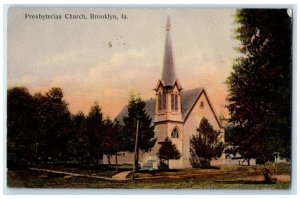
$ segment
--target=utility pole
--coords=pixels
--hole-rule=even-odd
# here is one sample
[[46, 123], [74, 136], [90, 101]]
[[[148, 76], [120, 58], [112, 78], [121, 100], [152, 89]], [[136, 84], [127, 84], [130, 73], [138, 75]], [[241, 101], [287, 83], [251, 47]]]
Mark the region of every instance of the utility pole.
[[137, 160], [137, 156], [138, 150], [137, 152], [138, 146], [138, 142], [139, 134], [138, 136], [139, 132], [139, 119], [137, 119], [137, 123], [136, 134], [135, 144], [134, 155], [133, 170], [133, 173], [132, 178], [134, 181], [135, 175], [136, 166], [135, 168], [136, 165], [135, 164]]

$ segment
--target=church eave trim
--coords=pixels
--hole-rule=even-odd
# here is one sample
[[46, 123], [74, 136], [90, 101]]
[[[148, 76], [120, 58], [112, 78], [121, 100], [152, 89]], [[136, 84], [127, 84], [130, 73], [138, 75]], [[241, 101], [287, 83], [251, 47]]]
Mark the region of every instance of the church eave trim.
[[176, 86], [179, 91], [182, 91], [183, 89], [179, 83], [177, 79], [176, 79], [172, 85], [167, 84], [169, 85], [163, 84], [165, 83], [161, 80], [158, 80], [157, 84], [155, 88], [153, 90], [157, 92], [159, 89], [159, 88], [161, 84], [164, 88], [171, 89], [175, 86]]
[[189, 111], [184, 119], [184, 123], [185, 123], [190, 114], [194, 108], [197, 102], [202, 94], [203, 93], [208, 102], [208, 104], [213, 114], [214, 118], [215, 118], [220, 129], [224, 128], [221, 124], [217, 117], [215, 112], [207, 95], [204, 89], [200, 92], [200, 93], [197, 98], [193, 104], [191, 109]]
[[164, 120], [160, 121], [155, 121], [153, 122], [155, 125], [161, 123], [184, 123], [184, 121], [172, 120]]

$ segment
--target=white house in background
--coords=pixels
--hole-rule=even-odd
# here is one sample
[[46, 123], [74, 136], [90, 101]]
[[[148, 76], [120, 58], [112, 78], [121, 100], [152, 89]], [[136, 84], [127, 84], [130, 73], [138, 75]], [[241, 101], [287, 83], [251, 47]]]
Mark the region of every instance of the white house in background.
[[[166, 37], [164, 55], [163, 67], [161, 79], [158, 80], [154, 89], [155, 93], [155, 98], [153, 99], [146, 100], [145, 110], [152, 120], [152, 125], [155, 125], [155, 134], [157, 141], [151, 152], [142, 154], [140, 154], [140, 163], [142, 167], [150, 167], [157, 168], [159, 163], [157, 154], [161, 145], [159, 143], [164, 141], [166, 137], [169, 137], [171, 141], [175, 144], [182, 156], [179, 160], [170, 160], [169, 164], [170, 168], [186, 168], [191, 167], [190, 160], [190, 137], [198, 132], [196, 130], [199, 126], [200, 122], [203, 117], [207, 118], [209, 122], [215, 130], [219, 130], [222, 132], [219, 139], [224, 142], [224, 131], [217, 117], [207, 93], [204, 88], [201, 87], [190, 90], [184, 90], [179, 81], [176, 71], [173, 49], [172, 50], [171, 29], [170, 19], [168, 17], [166, 29]], [[118, 157], [118, 163], [133, 163], [133, 154], [125, 153], [124, 155]], [[122, 122], [123, 117], [128, 114], [127, 105], [121, 111], [115, 119]], [[225, 164], [225, 155], [223, 154], [219, 160], [212, 160], [211, 165], [220, 165]], [[107, 162], [106, 157], [103, 162]]]

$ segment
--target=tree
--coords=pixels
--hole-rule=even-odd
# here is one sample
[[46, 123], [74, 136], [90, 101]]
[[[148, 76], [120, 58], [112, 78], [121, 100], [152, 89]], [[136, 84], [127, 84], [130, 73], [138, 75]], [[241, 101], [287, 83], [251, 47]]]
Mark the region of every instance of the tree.
[[10, 159], [12, 155], [14, 159], [23, 159], [30, 163], [36, 162], [40, 158], [48, 159], [49, 156], [52, 161], [57, 160], [64, 160], [67, 158], [66, 153], [66, 144], [71, 123], [69, 111], [67, 105], [63, 99], [63, 91], [59, 88], [53, 88], [44, 95], [38, 93], [33, 96], [29, 93], [28, 89], [24, 87], [16, 87], [8, 90], [8, 96], [7, 100], [8, 106], [8, 144], [7, 142], [9, 158]]
[[42, 151], [44, 158], [54, 161], [62, 160], [65, 161], [67, 157], [66, 153], [67, 149], [67, 139], [69, 135], [69, 131], [71, 127], [71, 114], [68, 109], [67, 104], [63, 99], [63, 92], [61, 88], [52, 88], [44, 95], [40, 94], [36, 94], [35, 98], [38, 108], [38, 115], [41, 120], [39, 131], [42, 137], [39, 144], [39, 151]]
[[235, 36], [240, 42], [240, 47], [237, 49], [240, 54], [233, 66], [233, 71], [230, 75], [227, 81], [229, 95], [228, 96], [230, 117], [229, 122], [232, 127], [230, 130], [234, 135], [230, 141], [232, 153], [236, 153], [243, 154], [246, 159], [255, 158], [266, 161], [267, 160], [273, 158], [274, 152], [279, 152], [282, 157], [290, 159], [291, 155], [291, 75], [292, 58], [291, 55], [292, 33], [292, 20], [287, 13], [287, 9], [240, 9], [236, 11], [235, 20], [237, 27], [235, 31]]
[[68, 156], [72, 158], [75, 158], [79, 163], [81, 168], [88, 166], [91, 163], [92, 159], [92, 146], [89, 139], [88, 134], [87, 124], [87, 120], [83, 113], [79, 111], [79, 113], [73, 116], [72, 119], [72, 125], [71, 132], [72, 138], [68, 141], [67, 146]]
[[245, 144], [239, 144], [244, 141], [242, 140], [247, 140], [247, 137], [243, 137], [243, 139], [240, 137], [237, 138], [238, 134], [240, 136], [242, 135], [247, 136], [247, 133], [243, 133], [244, 128], [239, 128], [238, 126], [234, 126], [229, 124], [225, 128], [225, 141], [226, 145], [225, 149], [225, 153], [227, 157], [231, 157], [231, 155], [236, 156], [240, 156], [238, 157], [242, 158], [248, 162], [248, 166], [250, 166], [250, 159], [253, 158], [253, 154], [257, 152], [249, 150], [248, 151], [249, 146]]
[[177, 150], [176, 145], [172, 143], [172, 141], [168, 138], [166, 138], [164, 142], [162, 144], [157, 155], [158, 156], [160, 160], [167, 161], [167, 168], [169, 168], [169, 161], [170, 159], [174, 159], [176, 160], [180, 158], [181, 156], [180, 152]]
[[[151, 149], [154, 145], [156, 141], [156, 138], [154, 138], [155, 133], [154, 131], [154, 127], [155, 126], [151, 125], [151, 120], [144, 110], [145, 106], [145, 102], [139, 97], [136, 97], [132, 95], [129, 102], [128, 109], [128, 116], [123, 117], [124, 126], [122, 135], [123, 148], [122, 150], [130, 151], [133, 152], [135, 147], [135, 143], [137, 124], [137, 120], [139, 120], [139, 130], [138, 128], [139, 133], [137, 151], [142, 150], [143, 152], [147, 152], [151, 150]], [[135, 168], [138, 168], [138, 152], [137, 154], [137, 158], [135, 162]]]
[[36, 157], [36, 146], [35, 144], [37, 140], [37, 129], [39, 122], [37, 116], [37, 108], [33, 96], [29, 92], [27, 88], [23, 87], [17, 87], [8, 89], [7, 94], [7, 153], [9, 162], [8, 163], [8, 167], [13, 167], [17, 166], [18, 162], [23, 161], [27, 163], [31, 163], [35, 161]]
[[89, 142], [93, 145], [92, 155], [97, 164], [99, 163], [99, 159], [102, 159], [102, 153], [103, 155], [102, 149], [104, 132], [103, 115], [100, 107], [96, 102], [91, 108], [87, 118], [87, 126]]
[[202, 118], [198, 128], [197, 129], [198, 134], [197, 135], [193, 135], [190, 142], [191, 148], [191, 155], [190, 160], [192, 164], [193, 167], [209, 167], [211, 159], [214, 158], [216, 159], [220, 157], [224, 149], [224, 145], [223, 142], [219, 141], [219, 136], [221, 132], [219, 131], [214, 130], [212, 126], [211, 126], [206, 118]]
[[117, 169], [117, 159], [118, 153], [121, 149], [123, 144], [122, 142], [121, 135], [122, 137], [121, 131], [122, 133], [122, 127], [118, 121], [114, 121], [114, 124], [108, 117], [104, 122], [105, 129], [104, 134], [103, 149], [103, 153], [107, 156], [109, 165], [110, 165], [110, 158], [114, 155], [115, 155], [116, 165], [116, 171]]

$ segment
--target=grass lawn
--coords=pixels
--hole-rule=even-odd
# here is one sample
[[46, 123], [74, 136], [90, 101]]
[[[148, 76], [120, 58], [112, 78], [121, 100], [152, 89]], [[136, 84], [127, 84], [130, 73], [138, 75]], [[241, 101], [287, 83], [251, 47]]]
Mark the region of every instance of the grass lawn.
[[[189, 169], [169, 171], [153, 172], [146, 172], [138, 173], [138, 177], [151, 177], [148, 179], [138, 179], [134, 181], [111, 181], [80, 177], [65, 178], [65, 176], [60, 174], [46, 174], [40, 171], [24, 170], [9, 170], [7, 173], [8, 183], [8, 187], [45, 188], [109, 188], [126, 189], [130, 188], [141, 189], [289, 189], [290, 185], [290, 165], [286, 164], [277, 164], [279, 165], [259, 166], [225, 166], [218, 169]], [[261, 173], [264, 167], [270, 168], [273, 175], [280, 177], [280, 180], [275, 184], [267, 184], [262, 182], [262, 179], [258, 179], [258, 177], [262, 177]], [[163, 178], [154, 178], [158, 176], [167, 176]], [[99, 171], [97, 175], [101, 175]], [[105, 172], [112, 172], [110, 171], [102, 171]], [[110, 175], [104, 174], [102, 174], [108, 176]]]

